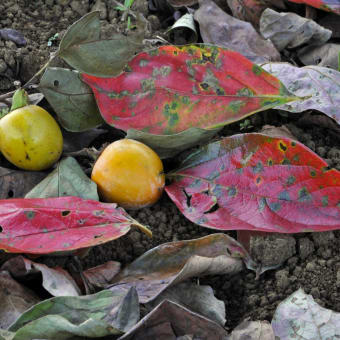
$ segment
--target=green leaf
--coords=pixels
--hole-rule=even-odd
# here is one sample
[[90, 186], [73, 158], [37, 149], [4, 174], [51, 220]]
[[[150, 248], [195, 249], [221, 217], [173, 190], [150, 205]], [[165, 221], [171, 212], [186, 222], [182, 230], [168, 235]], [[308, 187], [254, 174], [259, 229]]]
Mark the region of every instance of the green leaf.
[[92, 92], [89, 86], [88, 86], [79, 79], [79, 73], [68, 69], [60, 68], [48, 68], [41, 79], [39, 87], [41, 91], [45, 96], [47, 100], [53, 108], [57, 115], [60, 123], [67, 131], [79, 132], [91, 129], [103, 123], [103, 120], [100, 114]]
[[94, 11], [84, 16], [73, 24], [69, 28], [61, 41], [57, 54], [62, 57], [64, 52], [76, 45], [90, 41], [97, 40], [100, 38], [100, 11]]
[[44, 198], [66, 196], [77, 196], [86, 199], [99, 200], [97, 189], [97, 185], [87, 177], [80, 166], [74, 158], [69, 157], [60, 161], [54, 171], [53, 171], [43, 180], [30, 191], [26, 194], [25, 198]]
[[82, 72], [93, 75], [104, 77], [115, 76], [121, 73], [124, 67], [132, 56], [138, 51], [141, 50], [142, 45], [132, 38], [119, 34], [115, 34], [113, 38], [108, 40], [100, 40], [87, 42], [73, 46], [62, 53], [61, 57], [70, 65], [74, 68]]
[[13, 340], [26, 340], [38, 338], [63, 340], [71, 338], [75, 336], [90, 337], [101, 337], [114, 334], [120, 334], [131, 328], [139, 319], [139, 306], [138, 297], [135, 289], [131, 288], [127, 293], [118, 291], [112, 292], [108, 290], [104, 290], [96, 294], [76, 297], [65, 296], [48, 299], [35, 305], [24, 313], [10, 326], [9, 331], [16, 332]]
[[72, 25], [65, 34], [61, 42], [56, 55], [62, 58], [71, 66], [79, 71], [98, 76], [111, 76], [118, 75], [131, 57], [137, 52], [141, 50], [143, 46], [140, 37], [128, 37], [117, 33], [113, 35], [112, 39], [100, 39], [100, 29], [99, 10], [86, 15]]
[[190, 148], [200, 143], [205, 143], [215, 135], [222, 128], [212, 129], [189, 128], [189, 129], [179, 133], [171, 135], [157, 135], [148, 133], [134, 129], [128, 129], [126, 138], [134, 139], [139, 141], [147, 145], [153, 149], [162, 159], [171, 157], [186, 149]]

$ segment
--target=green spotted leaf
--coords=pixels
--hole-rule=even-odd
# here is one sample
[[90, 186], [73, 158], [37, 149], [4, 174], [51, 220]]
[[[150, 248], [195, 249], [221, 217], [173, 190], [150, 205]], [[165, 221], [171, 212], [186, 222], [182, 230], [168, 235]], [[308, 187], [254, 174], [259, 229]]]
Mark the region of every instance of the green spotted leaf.
[[206, 145], [193, 153], [183, 161], [177, 170], [167, 175], [172, 182], [165, 190], [181, 211], [188, 219], [199, 225], [210, 228], [225, 230], [253, 230], [270, 232], [293, 233], [309, 231], [320, 231], [340, 229], [340, 172], [335, 169], [329, 169], [326, 162], [301, 143], [287, 138], [277, 138], [254, 133], [227, 137], [219, 141]]

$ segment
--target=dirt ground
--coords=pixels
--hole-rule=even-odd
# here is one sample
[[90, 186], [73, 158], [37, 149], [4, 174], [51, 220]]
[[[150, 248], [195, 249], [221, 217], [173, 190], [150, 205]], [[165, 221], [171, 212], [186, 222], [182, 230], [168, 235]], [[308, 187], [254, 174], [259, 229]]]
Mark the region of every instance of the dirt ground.
[[[312, 295], [320, 305], [340, 312], [340, 231], [332, 232], [271, 236], [265, 239], [259, 239], [254, 245], [253, 254], [263, 262], [269, 264], [277, 258], [287, 259], [279, 269], [267, 271], [255, 281], [255, 273], [246, 270], [231, 278], [222, 276], [210, 277], [199, 280], [203, 284], [208, 284], [212, 286], [217, 297], [225, 302], [227, 314], [227, 327], [233, 328], [244, 318], [249, 317], [254, 320], [265, 319], [270, 320], [279, 302], [301, 287], [308, 293]], [[94, 9], [102, 9], [103, 28], [106, 35], [122, 27], [119, 21], [120, 13], [113, 9], [116, 5], [110, 0], [34, 0], [2, 0], [0, 4], [0, 28], [11, 28], [21, 31], [27, 41], [27, 45], [21, 48], [11, 41], [0, 40], [0, 94], [13, 89], [13, 80], [27, 81], [48, 59], [49, 54], [55, 50], [60, 40], [52, 40], [56, 33], [62, 34], [69, 25], [86, 13]], [[107, 244], [93, 248], [83, 262], [85, 268], [95, 266], [109, 260], [115, 260], [127, 264], [149, 249], [164, 242], [197, 238], [215, 232], [196, 226], [181, 215], [174, 204], [165, 195], [154, 207], [128, 212], [141, 223], [149, 225], [155, 237], [149, 239], [138, 231], [132, 230], [127, 236]], [[259, 131], [265, 123], [278, 126], [285, 124], [296, 137], [326, 160], [330, 166], [340, 170], [340, 134], [316, 122], [305, 119], [305, 114], [281, 114], [273, 110], [253, 115], [250, 119], [252, 128], [240, 131], [240, 122], [227, 126], [220, 134], [224, 136], [238, 133]], [[160, 29], [160, 20], [153, 14], [148, 13], [148, 0], [136, 0], [132, 8], [143, 13], [152, 24], [153, 34]], [[170, 169], [173, 165], [172, 159], [164, 163]], [[313, 113], [318, 117], [322, 114]], [[49, 40], [53, 46], [48, 46]], [[230, 235], [236, 237], [232, 231]]]

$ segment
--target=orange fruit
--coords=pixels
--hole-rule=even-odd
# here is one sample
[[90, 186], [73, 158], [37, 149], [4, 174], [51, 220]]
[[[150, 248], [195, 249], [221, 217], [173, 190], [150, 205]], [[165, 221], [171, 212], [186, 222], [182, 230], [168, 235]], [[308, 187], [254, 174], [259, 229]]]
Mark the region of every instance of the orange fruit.
[[99, 194], [102, 199], [107, 202], [114, 202], [123, 207], [129, 209], [137, 209], [154, 204], [161, 197], [165, 182], [165, 176], [163, 170], [163, 164], [159, 157], [151, 148], [140, 142], [130, 139], [123, 139], [114, 142], [107, 146], [97, 160], [93, 168], [91, 178], [97, 185]]

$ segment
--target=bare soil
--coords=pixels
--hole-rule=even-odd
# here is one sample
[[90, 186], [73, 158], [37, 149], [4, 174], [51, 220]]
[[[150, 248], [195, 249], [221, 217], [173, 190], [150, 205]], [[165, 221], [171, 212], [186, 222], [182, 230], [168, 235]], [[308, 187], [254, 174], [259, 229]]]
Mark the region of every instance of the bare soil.
[[[254, 246], [253, 254], [265, 263], [270, 263], [273, 256], [287, 259], [279, 269], [267, 271], [256, 281], [254, 272], [246, 270], [231, 278], [220, 276], [203, 278], [200, 282], [212, 286], [217, 296], [225, 302], [227, 314], [227, 327], [233, 328], [244, 318], [249, 317], [254, 320], [265, 319], [270, 321], [279, 302], [301, 287], [315, 298], [320, 305], [340, 312], [340, 232], [330, 232], [287, 235], [276, 235], [258, 240]], [[116, 5], [110, 0], [34, 0], [3, 0], [0, 4], [0, 28], [11, 28], [21, 31], [27, 41], [27, 46], [19, 47], [13, 41], [0, 40], [0, 94], [13, 89], [13, 80], [20, 80], [23, 84], [48, 60], [50, 53], [56, 49], [60, 40], [52, 41], [52, 46], [47, 46], [56, 33], [62, 34], [74, 21], [95, 8], [103, 9], [101, 17], [105, 34], [118, 30], [123, 30], [125, 23], [120, 23], [120, 13], [113, 9]], [[154, 237], [150, 239], [135, 229], [125, 237], [101, 246], [94, 247], [83, 261], [83, 266], [87, 268], [112, 260], [127, 264], [151, 248], [165, 242], [197, 238], [215, 231], [201, 228], [187, 220], [165, 194], [161, 200], [152, 207], [130, 212], [132, 216], [152, 229]], [[304, 114], [281, 114], [276, 111], [268, 111], [253, 115], [250, 119], [252, 128], [240, 131], [240, 122], [227, 126], [220, 134], [224, 136], [239, 133], [259, 131], [266, 124], [280, 126], [285, 124], [296, 137], [326, 160], [330, 166], [340, 170], [340, 133], [316, 123], [305, 123]], [[142, 12], [152, 24], [153, 34], [160, 29], [160, 20], [153, 14], [148, 13], [148, 0], [136, 0], [133, 9]], [[44, 259], [45, 262], [52, 264], [66, 260]], [[173, 159], [164, 163], [169, 170], [173, 165]], [[4, 160], [0, 157], [0, 165], [5, 165]], [[228, 232], [231, 236], [236, 237], [236, 233]]]

